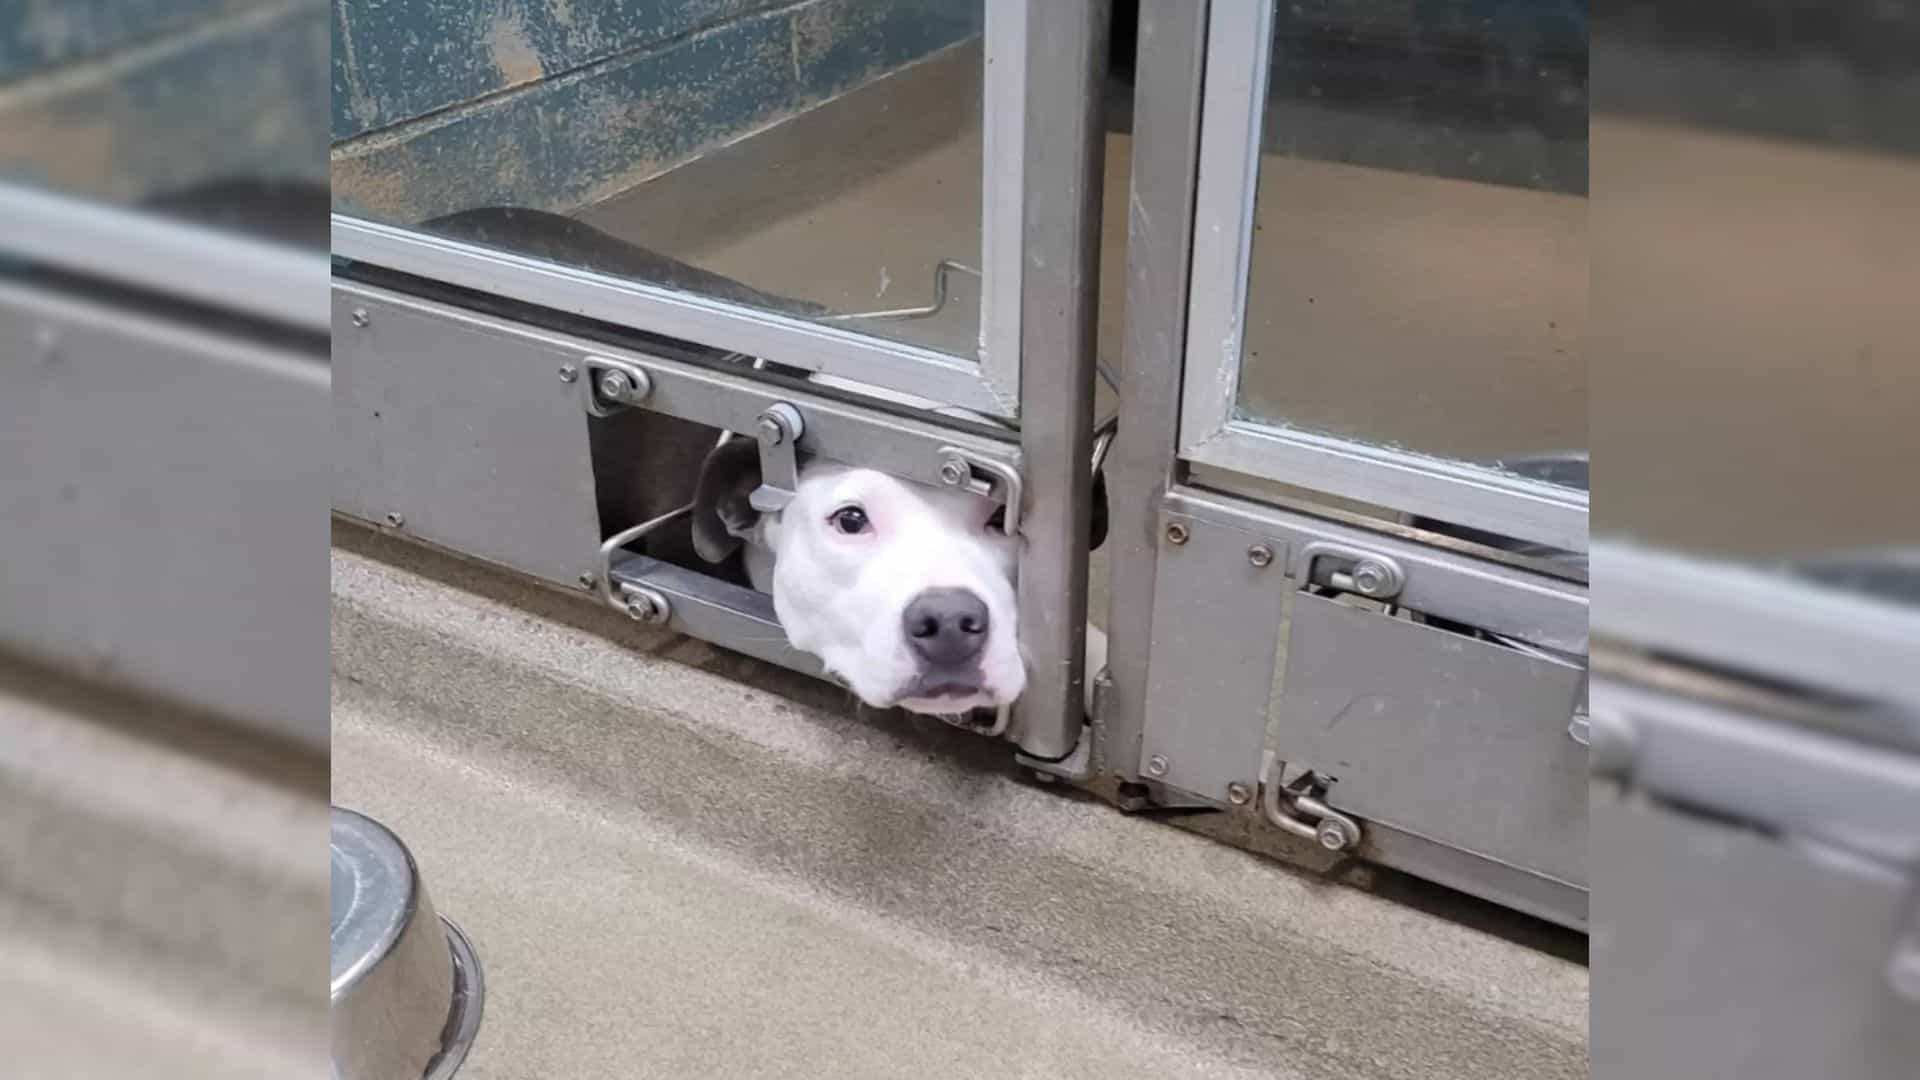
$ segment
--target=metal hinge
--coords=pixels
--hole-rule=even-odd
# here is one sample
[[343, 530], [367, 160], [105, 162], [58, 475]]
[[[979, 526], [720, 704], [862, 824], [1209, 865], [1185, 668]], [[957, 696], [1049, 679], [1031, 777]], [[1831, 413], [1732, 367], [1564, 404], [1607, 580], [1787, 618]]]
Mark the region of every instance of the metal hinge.
[[797, 444], [805, 431], [804, 420], [796, 407], [783, 401], [770, 406], [759, 415], [756, 422], [755, 436], [758, 443], [761, 468], [761, 484], [748, 496], [752, 509], [763, 513], [777, 513], [785, 509], [795, 496], [799, 482]]

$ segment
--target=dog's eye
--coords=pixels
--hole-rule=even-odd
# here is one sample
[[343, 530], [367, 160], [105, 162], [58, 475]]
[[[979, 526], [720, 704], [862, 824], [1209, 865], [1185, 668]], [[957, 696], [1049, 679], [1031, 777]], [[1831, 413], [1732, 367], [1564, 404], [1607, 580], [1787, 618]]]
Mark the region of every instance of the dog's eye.
[[829, 515], [828, 522], [839, 532], [846, 535], [856, 535], [869, 531], [871, 526], [866, 512], [859, 506], [848, 506], [837, 509]]

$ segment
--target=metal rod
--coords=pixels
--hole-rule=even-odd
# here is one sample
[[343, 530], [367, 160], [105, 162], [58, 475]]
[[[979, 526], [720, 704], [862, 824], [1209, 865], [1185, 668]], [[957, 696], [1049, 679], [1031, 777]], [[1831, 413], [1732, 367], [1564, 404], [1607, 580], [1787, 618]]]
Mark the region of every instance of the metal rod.
[[1109, 482], [1111, 572], [1108, 667], [1112, 681], [1102, 712], [1102, 768], [1127, 780], [1139, 780], [1151, 637], [1160, 538], [1159, 516], [1162, 498], [1174, 480], [1195, 186], [1194, 161], [1199, 129], [1199, 103], [1208, 10], [1207, 0], [1141, 0], [1126, 279], [1126, 298], [1117, 431], [1112, 441]]
[[1009, 735], [1029, 756], [1057, 760], [1073, 753], [1084, 725], [1085, 626], [1092, 478], [1088, 465], [1093, 450], [1099, 251], [1105, 140], [1103, 108], [1109, 5], [1101, 0], [1030, 0], [1026, 13], [1030, 56], [1046, 60], [1027, 69], [1020, 392], [1027, 497], [1019, 585], [1021, 642], [1033, 662], [1028, 688], [1016, 711]]

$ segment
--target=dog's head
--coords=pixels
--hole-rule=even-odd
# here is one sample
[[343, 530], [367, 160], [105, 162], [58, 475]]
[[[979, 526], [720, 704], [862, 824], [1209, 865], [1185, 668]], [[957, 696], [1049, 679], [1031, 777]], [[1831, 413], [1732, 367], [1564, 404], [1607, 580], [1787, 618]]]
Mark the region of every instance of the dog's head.
[[693, 514], [694, 546], [703, 559], [718, 563], [742, 547], [756, 587], [771, 593], [777, 614], [793, 647], [812, 653], [870, 706], [946, 715], [1011, 703], [1025, 689], [1026, 673], [1019, 642], [1014, 584], [1018, 541], [1002, 532], [1000, 505], [976, 494], [912, 483], [878, 471], [820, 462], [803, 465], [794, 499], [779, 514], [761, 515], [747, 501], [760, 482], [758, 446], [736, 437], [709, 454], [698, 483]]

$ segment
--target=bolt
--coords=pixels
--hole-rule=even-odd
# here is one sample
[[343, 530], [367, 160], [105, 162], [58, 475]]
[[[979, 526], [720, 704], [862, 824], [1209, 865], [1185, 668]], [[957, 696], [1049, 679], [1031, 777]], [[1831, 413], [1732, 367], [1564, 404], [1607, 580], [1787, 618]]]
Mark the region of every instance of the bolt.
[[946, 458], [940, 467], [939, 474], [942, 482], [949, 486], [960, 486], [972, 477], [971, 468], [964, 459], [957, 455], [951, 455]]
[[597, 576], [591, 573], [583, 573], [578, 576], [577, 580], [581, 589], [588, 591], [592, 591], [596, 588], [597, 582]]
[[1264, 568], [1271, 564], [1274, 557], [1274, 553], [1271, 547], [1264, 543], [1258, 543], [1248, 548], [1248, 557], [1251, 564], [1257, 568]]
[[404, 516], [398, 512], [388, 512], [385, 516], [385, 520], [389, 527], [396, 528], [400, 528], [404, 523]]
[[1364, 595], [1372, 595], [1382, 590], [1389, 580], [1388, 570], [1378, 563], [1370, 561], [1361, 561], [1353, 572], [1352, 579], [1356, 590]]
[[606, 372], [600, 378], [599, 387], [603, 396], [614, 401], [626, 401], [634, 389], [633, 381], [629, 375], [622, 371], [615, 370]]
[[1231, 804], [1238, 806], [1244, 806], [1251, 802], [1252, 792], [1248, 785], [1242, 782], [1233, 782], [1228, 785], [1227, 790], [1228, 799]]
[[670, 619], [671, 609], [664, 597], [650, 591], [636, 591], [627, 594], [625, 600], [625, 610], [630, 617], [640, 622], [652, 625], [664, 624]]
[[779, 446], [785, 439], [785, 429], [777, 420], [770, 416], [763, 416], [758, 421], [757, 428], [758, 438], [761, 442], [771, 446]]
[[1317, 825], [1316, 836], [1321, 846], [1330, 851], [1343, 851], [1347, 845], [1347, 836], [1335, 821], [1329, 820], [1323, 820]]
[[1184, 524], [1179, 522], [1169, 523], [1166, 529], [1166, 537], [1169, 542], [1177, 546], [1186, 544], [1190, 536], [1190, 529]]
[[370, 315], [366, 308], [356, 308], [351, 311], [350, 318], [352, 323], [355, 327], [364, 328], [368, 326], [370, 322]]
[[578, 368], [573, 363], [563, 363], [558, 370], [558, 374], [561, 381], [569, 384], [575, 382], [578, 376]]
[[1150, 776], [1161, 777], [1165, 775], [1170, 767], [1168, 761], [1163, 755], [1153, 755], [1147, 763], [1146, 771]]

